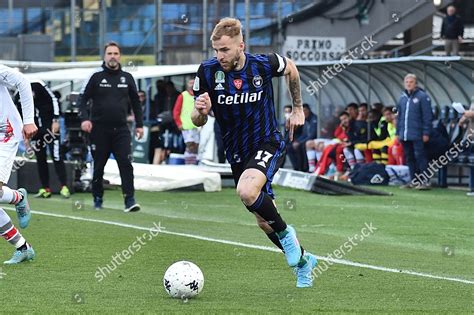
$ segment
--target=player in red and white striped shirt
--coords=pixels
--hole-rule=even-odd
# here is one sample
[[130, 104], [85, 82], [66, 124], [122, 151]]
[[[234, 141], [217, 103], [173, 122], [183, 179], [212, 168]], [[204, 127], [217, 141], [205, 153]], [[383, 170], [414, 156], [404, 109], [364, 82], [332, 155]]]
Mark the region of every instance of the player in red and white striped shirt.
[[[37, 128], [34, 122], [34, 105], [30, 83], [27, 78], [17, 71], [0, 64], [0, 203], [9, 204], [14, 204], [16, 208], [17, 214], [21, 228], [26, 228], [31, 217], [26, 190], [22, 188], [14, 190], [5, 185], [9, 179], [20, 140], [31, 138], [36, 133]], [[4, 209], [0, 208], [0, 235], [16, 248], [15, 252], [10, 260], [3, 262], [6, 264], [14, 264], [33, 259], [35, 255], [33, 248], [29, 245], [20, 233], [12, 223], [10, 218]], [[14, 88], [19, 90], [20, 98], [22, 106], [23, 122], [10, 96], [8, 89]]]

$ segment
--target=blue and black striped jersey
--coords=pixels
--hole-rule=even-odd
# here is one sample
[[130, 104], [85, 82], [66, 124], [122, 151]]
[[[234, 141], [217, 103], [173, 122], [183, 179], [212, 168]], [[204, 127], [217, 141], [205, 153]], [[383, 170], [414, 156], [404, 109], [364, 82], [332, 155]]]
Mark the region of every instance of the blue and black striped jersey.
[[284, 137], [280, 133], [275, 113], [272, 81], [272, 77], [283, 76], [286, 66], [286, 60], [277, 54], [273, 53], [266, 55], [254, 55], [245, 53], [246, 59], [244, 67], [238, 71], [225, 72], [215, 57], [200, 64], [195, 80], [194, 89], [195, 98], [207, 91], [210, 97], [214, 114], [217, 122], [221, 128], [225, 147], [227, 160], [232, 164], [242, 162], [263, 143], [284, 141]]

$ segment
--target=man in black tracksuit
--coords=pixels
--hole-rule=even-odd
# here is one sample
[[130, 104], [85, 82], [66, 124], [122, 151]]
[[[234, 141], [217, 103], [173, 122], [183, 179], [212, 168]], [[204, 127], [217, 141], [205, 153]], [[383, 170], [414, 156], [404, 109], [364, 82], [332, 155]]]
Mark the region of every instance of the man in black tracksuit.
[[[65, 166], [63, 156], [60, 145], [59, 120], [59, 116], [60, 112], [58, 99], [44, 82], [40, 81], [33, 81], [31, 85], [34, 102], [35, 114], [35, 123], [38, 127], [38, 131], [34, 137], [30, 141], [30, 145], [36, 156], [38, 172], [42, 186], [34, 197], [41, 198], [51, 198], [51, 191], [49, 183], [49, 173], [47, 159], [47, 147], [48, 147], [54, 163], [55, 170], [61, 185], [60, 194], [65, 198], [70, 198], [70, 192], [67, 186], [67, 179]], [[18, 108], [21, 114], [20, 101], [19, 98], [15, 100]]]
[[[93, 73], [82, 89], [79, 102], [80, 106], [81, 129], [90, 134], [91, 148], [94, 161], [94, 171], [92, 185], [92, 192], [94, 199], [94, 206], [97, 210], [102, 208], [103, 196], [103, 180], [104, 168], [111, 153], [113, 153], [119, 167], [125, 204], [125, 212], [139, 211], [140, 207], [134, 200], [134, 182], [131, 147], [131, 134], [127, 125], [127, 117], [130, 104], [135, 116], [135, 132], [138, 138], [143, 137], [143, 121], [142, 112], [134, 79], [131, 74], [121, 70], [120, 61], [120, 48], [116, 43], [110, 42], [105, 46], [104, 55], [104, 61], [102, 68]], [[92, 101], [89, 112], [88, 100]]]

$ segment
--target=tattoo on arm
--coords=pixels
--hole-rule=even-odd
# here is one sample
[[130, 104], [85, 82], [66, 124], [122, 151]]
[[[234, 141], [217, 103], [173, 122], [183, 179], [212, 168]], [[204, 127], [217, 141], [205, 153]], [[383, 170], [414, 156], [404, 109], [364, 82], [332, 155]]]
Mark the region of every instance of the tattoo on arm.
[[194, 125], [198, 127], [205, 125], [207, 123], [208, 117], [207, 115], [203, 115], [196, 111], [193, 111], [191, 117], [191, 119]]
[[206, 115], [199, 115], [198, 118], [199, 124], [202, 126], [206, 124], [208, 119], [208, 116]]
[[293, 102], [293, 106], [297, 107], [301, 107], [302, 105], [301, 94], [301, 90], [300, 83], [298, 75], [296, 78], [291, 78], [289, 79], [290, 83], [289, 90], [290, 88], [290, 93], [292, 97]]
[[302, 107], [301, 91], [300, 80], [299, 75], [295, 66], [294, 67], [293, 65], [294, 69], [290, 68], [291, 70], [286, 77], [287, 85], [293, 102], [293, 106], [296, 107]]

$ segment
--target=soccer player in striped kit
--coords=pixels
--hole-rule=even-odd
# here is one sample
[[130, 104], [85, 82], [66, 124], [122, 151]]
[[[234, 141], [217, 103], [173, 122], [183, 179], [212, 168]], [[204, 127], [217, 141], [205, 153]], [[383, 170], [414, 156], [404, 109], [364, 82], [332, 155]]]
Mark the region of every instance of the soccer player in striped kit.
[[[27, 193], [25, 189], [21, 188], [17, 190], [13, 190], [5, 185], [8, 181], [11, 173], [19, 142], [26, 138], [29, 139], [37, 132], [37, 128], [34, 122], [34, 106], [30, 82], [21, 73], [3, 65], [0, 65], [0, 203], [15, 205], [20, 227], [25, 228], [28, 226], [31, 216], [27, 199]], [[13, 224], [10, 218], [4, 209], [0, 208], [0, 235], [16, 248], [15, 252], [10, 260], [4, 262], [4, 264], [14, 264], [33, 259], [35, 255], [33, 248], [26, 241]], [[13, 102], [7, 88], [18, 88], [22, 105], [23, 123], [20, 115]]]
[[272, 242], [284, 252], [289, 266], [295, 268], [297, 279], [297, 287], [311, 287], [313, 280], [311, 272], [317, 263], [316, 257], [303, 249], [299, 244], [294, 228], [285, 223], [276, 208], [271, 183], [274, 175], [284, 160], [285, 150], [285, 141], [279, 130], [275, 112], [273, 97], [272, 77], [285, 76], [293, 103], [293, 109], [286, 125], [291, 140], [295, 129], [303, 125], [305, 120], [302, 105], [298, 70], [292, 61], [275, 53], [264, 55], [254, 55], [245, 53], [240, 21], [232, 18], [224, 18], [216, 25], [211, 36], [212, 46], [216, 53], [216, 57], [203, 62], [200, 66], [194, 83], [195, 107], [192, 113], [192, 121], [197, 126], [205, 125], [211, 106], [221, 130], [226, 150], [226, 157], [231, 166], [239, 197], [250, 212], [256, 216], [258, 224]]

